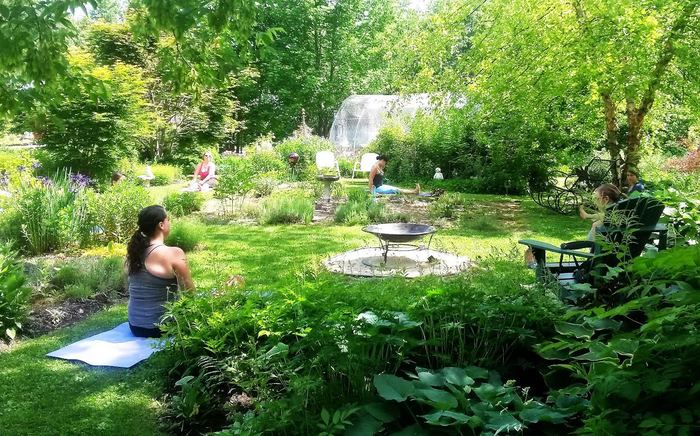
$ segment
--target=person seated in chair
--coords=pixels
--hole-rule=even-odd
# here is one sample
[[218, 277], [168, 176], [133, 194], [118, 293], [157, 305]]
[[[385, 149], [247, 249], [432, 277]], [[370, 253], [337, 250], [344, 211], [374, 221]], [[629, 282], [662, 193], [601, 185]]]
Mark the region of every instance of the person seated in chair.
[[588, 240], [593, 241], [596, 233], [596, 229], [602, 225], [605, 215], [605, 211], [608, 206], [616, 203], [622, 199], [623, 195], [617, 186], [610, 184], [604, 184], [593, 190], [594, 202], [599, 211], [592, 213], [588, 213], [584, 208], [582, 204], [579, 208], [579, 214], [582, 219], [590, 219], [594, 221], [588, 234]]
[[408, 190], [384, 184], [384, 169], [389, 159], [384, 155], [380, 154], [377, 157], [377, 162], [372, 167], [369, 174], [369, 181], [368, 185], [371, 194], [420, 194], [420, 185], [416, 184], [415, 190]]
[[638, 172], [634, 170], [628, 170], [626, 178], [628, 189], [627, 194], [628, 196], [635, 192], [642, 193], [645, 189], [644, 184], [640, 181]]
[[166, 211], [162, 206], [154, 205], [140, 210], [138, 218], [138, 228], [132, 237], [127, 247], [126, 266], [128, 277], [128, 320], [131, 331], [136, 337], [160, 337], [161, 333], [158, 324], [165, 311], [164, 304], [174, 299], [178, 290], [195, 290], [185, 255], [182, 249], [165, 245], [164, 240], [170, 232], [170, 224]]
[[197, 191], [208, 191], [216, 185], [216, 166], [213, 161], [211, 152], [207, 151], [203, 155], [202, 161], [197, 166], [194, 173], [192, 181], [188, 190]]

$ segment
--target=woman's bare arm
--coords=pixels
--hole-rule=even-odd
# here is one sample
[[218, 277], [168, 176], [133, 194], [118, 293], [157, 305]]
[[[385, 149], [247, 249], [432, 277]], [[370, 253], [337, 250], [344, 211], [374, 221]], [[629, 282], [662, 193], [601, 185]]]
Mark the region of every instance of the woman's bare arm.
[[187, 262], [186, 256], [183, 250], [177, 247], [170, 247], [173, 253], [172, 268], [178, 280], [182, 285], [182, 289], [186, 291], [194, 291], [195, 288]]
[[375, 177], [377, 173], [377, 168], [375, 164], [371, 169], [371, 170], [368, 177], [368, 186], [371, 194], [373, 192], [374, 178]]
[[202, 166], [201, 162], [196, 166], [195, 171], [193, 176], [193, 180], [197, 180], [199, 172], [200, 172], [201, 164]]

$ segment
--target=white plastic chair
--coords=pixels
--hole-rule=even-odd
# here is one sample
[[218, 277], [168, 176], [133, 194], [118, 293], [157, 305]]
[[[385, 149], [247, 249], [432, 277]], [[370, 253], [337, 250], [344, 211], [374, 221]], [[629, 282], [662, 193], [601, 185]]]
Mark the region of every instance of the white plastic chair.
[[366, 153], [361, 156], [360, 162], [355, 162], [353, 169], [352, 178], [354, 179], [356, 171], [361, 173], [370, 172], [373, 165], [376, 163], [378, 155], [377, 153]]
[[316, 166], [319, 172], [323, 172], [323, 169], [331, 168], [336, 170], [339, 177], [340, 175], [339, 165], [335, 157], [333, 152], [329, 151], [319, 151], [316, 155], [315, 162], [316, 160]]

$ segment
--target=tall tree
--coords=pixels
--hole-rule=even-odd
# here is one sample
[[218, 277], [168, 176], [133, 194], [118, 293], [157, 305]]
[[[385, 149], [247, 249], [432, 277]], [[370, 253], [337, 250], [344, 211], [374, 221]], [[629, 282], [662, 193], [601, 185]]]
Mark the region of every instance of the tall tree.
[[268, 0], [261, 2], [257, 22], [261, 29], [279, 29], [274, 42], [269, 46], [257, 49], [254, 65], [261, 76], [242, 90], [242, 103], [249, 108], [245, 117], [248, 129], [238, 139], [243, 142], [272, 131], [278, 139], [289, 134], [299, 125], [302, 108], [306, 111], [308, 122], [316, 134], [326, 135], [331, 127], [334, 114], [344, 98], [353, 93], [377, 93], [386, 90], [386, 81], [375, 80], [383, 67], [382, 54], [377, 48], [379, 36], [395, 18], [396, 2], [379, 0]]

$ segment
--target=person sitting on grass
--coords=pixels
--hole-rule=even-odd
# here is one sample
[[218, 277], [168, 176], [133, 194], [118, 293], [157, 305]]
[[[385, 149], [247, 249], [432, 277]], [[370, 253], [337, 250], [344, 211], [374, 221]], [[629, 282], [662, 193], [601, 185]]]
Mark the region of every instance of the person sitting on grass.
[[195, 290], [184, 251], [177, 247], [165, 246], [164, 241], [170, 231], [170, 222], [163, 206], [153, 205], [140, 210], [138, 218], [138, 228], [127, 245], [126, 266], [128, 277], [128, 319], [131, 332], [138, 337], [160, 337], [161, 333], [158, 324], [165, 311], [164, 304], [174, 299], [178, 289]]
[[196, 167], [190, 187], [190, 190], [197, 191], [208, 191], [216, 185], [216, 166], [213, 161], [211, 152], [207, 151], [203, 155], [202, 160]]
[[582, 219], [590, 219], [594, 221], [588, 234], [588, 240], [593, 241], [598, 227], [602, 226], [606, 208], [610, 205], [616, 203], [622, 199], [623, 195], [617, 186], [610, 184], [603, 184], [594, 190], [594, 202], [599, 211], [592, 213], [588, 213], [584, 208], [582, 204], [579, 208], [579, 214]]
[[416, 184], [415, 190], [408, 190], [384, 184], [384, 169], [389, 159], [384, 155], [381, 154], [377, 156], [377, 162], [372, 167], [369, 174], [369, 181], [368, 185], [371, 194], [420, 194], [420, 185]]

